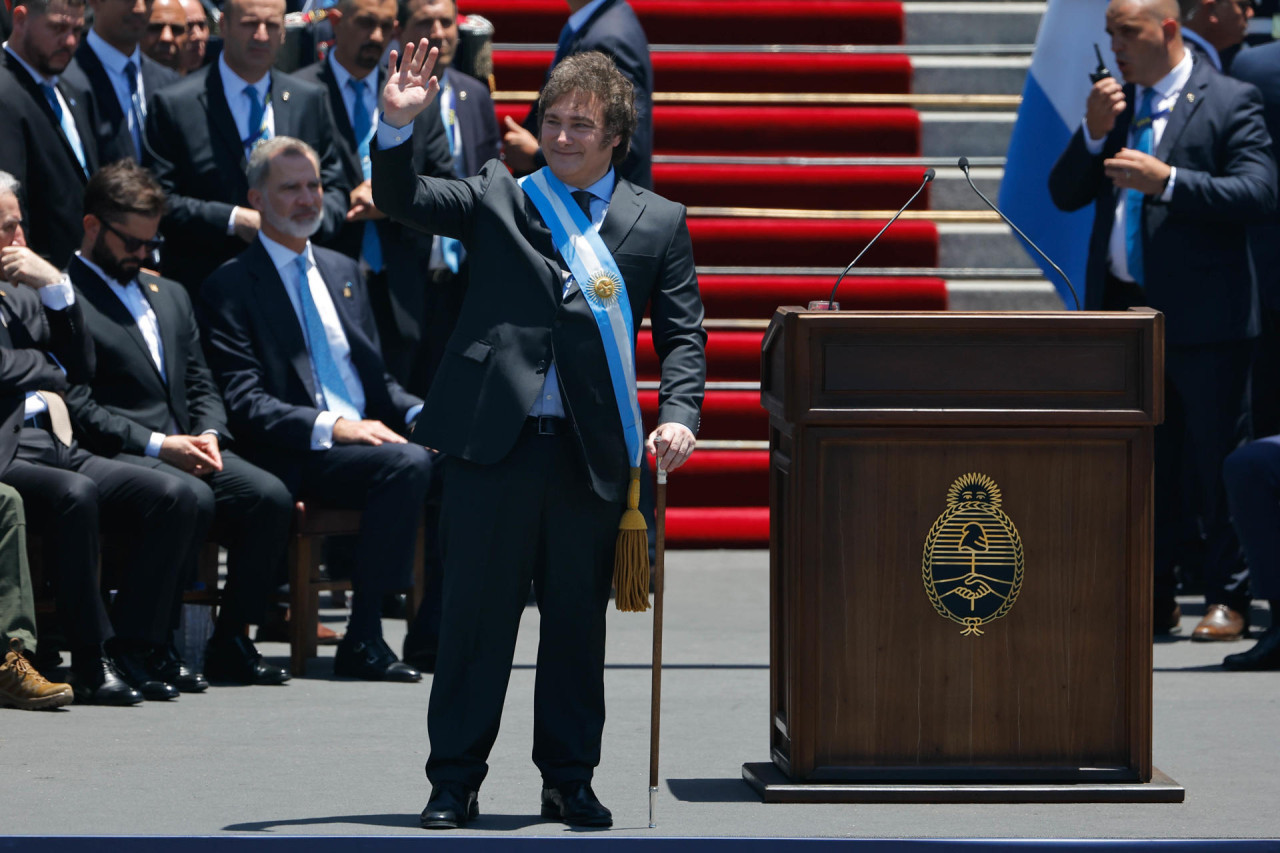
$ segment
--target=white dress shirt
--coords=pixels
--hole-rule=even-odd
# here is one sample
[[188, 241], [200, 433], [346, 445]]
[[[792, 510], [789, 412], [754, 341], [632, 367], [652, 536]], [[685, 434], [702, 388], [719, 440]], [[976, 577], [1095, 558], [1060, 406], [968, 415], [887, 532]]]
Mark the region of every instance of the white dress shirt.
[[[75, 294], [68, 277], [64, 275], [62, 280], [54, 284], [47, 285], [38, 289], [42, 304], [51, 310], [63, 310], [75, 303]], [[48, 411], [48, 405], [41, 394], [33, 391], [26, 394], [24, 401], [24, 420], [32, 418]], [[4, 313], [0, 311], [0, 322], [7, 323]]]
[[86, 42], [95, 54], [105, 69], [121, 110], [126, 121], [140, 160], [143, 152], [142, 138], [143, 128], [139, 126], [134, 110], [125, 66], [131, 60], [134, 64], [134, 75], [138, 98], [138, 108], [144, 120], [146, 115], [146, 94], [144, 89], [141, 68], [141, 51], [136, 47], [131, 55], [125, 55], [105, 41], [95, 30], [90, 30]]
[[[371, 136], [377, 123], [379, 94], [378, 87], [378, 74], [376, 69], [371, 71], [363, 78], [356, 78], [339, 63], [331, 51], [327, 60], [335, 76], [339, 91], [342, 95], [343, 103], [357, 143], [366, 137]], [[355, 95], [348, 81], [355, 79], [360, 83], [360, 93], [364, 100], [367, 113], [370, 117], [370, 125], [362, 128], [355, 126], [354, 118], [355, 110]]]
[[[1157, 150], [1172, 111], [1177, 105], [1192, 72], [1193, 60], [1190, 50], [1186, 50], [1182, 59], [1167, 75], [1151, 87], [1156, 93], [1152, 103], [1152, 151]], [[1117, 192], [1117, 200], [1115, 218], [1108, 243], [1108, 263], [1112, 274], [1121, 280], [1130, 281], [1134, 279], [1128, 268], [1126, 240], [1126, 203], [1127, 191]], [[1105, 139], [1092, 139], [1086, 123], [1084, 127], [1084, 139], [1087, 151], [1096, 156], [1101, 152]], [[1168, 181], [1159, 199], [1163, 204], [1171, 201], [1176, 181], [1176, 167], [1171, 167]], [[1134, 109], [1135, 115], [1147, 87], [1134, 85]], [[1127, 144], [1132, 145], [1135, 141], [1132, 126]]]
[[[256, 90], [259, 103], [263, 103], [270, 90], [272, 76], [270, 71], [255, 83], [250, 84], [229, 68], [224, 56], [220, 53], [217, 64], [227, 103], [241, 141], [248, 139], [251, 134], [256, 133], [257, 128], [249, 129], [250, 104], [244, 93], [245, 86], [252, 85]], [[266, 99], [263, 120], [266, 137], [274, 136], [274, 110], [270, 101]], [[227, 235], [235, 234], [235, 207], [233, 207], [227, 226]]]

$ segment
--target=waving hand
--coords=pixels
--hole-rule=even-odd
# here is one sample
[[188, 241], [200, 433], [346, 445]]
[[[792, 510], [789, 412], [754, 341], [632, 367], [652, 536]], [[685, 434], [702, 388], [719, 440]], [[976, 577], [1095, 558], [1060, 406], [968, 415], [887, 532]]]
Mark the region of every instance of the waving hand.
[[417, 45], [407, 44], [401, 57], [393, 50], [390, 55], [388, 78], [382, 92], [382, 108], [385, 121], [395, 127], [405, 127], [431, 103], [440, 88], [438, 79], [432, 75], [438, 53], [437, 48], [429, 48], [428, 41], [424, 37]]

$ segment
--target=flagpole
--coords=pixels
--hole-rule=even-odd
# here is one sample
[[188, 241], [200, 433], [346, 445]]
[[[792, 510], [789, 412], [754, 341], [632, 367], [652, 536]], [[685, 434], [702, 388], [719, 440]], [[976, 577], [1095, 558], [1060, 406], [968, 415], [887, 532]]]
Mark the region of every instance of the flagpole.
[[666, 497], [667, 473], [659, 461], [657, 472], [657, 483], [655, 507], [656, 553], [654, 576], [654, 602], [652, 664], [650, 755], [649, 798], [649, 828], [656, 828], [654, 812], [658, 786], [662, 645]]

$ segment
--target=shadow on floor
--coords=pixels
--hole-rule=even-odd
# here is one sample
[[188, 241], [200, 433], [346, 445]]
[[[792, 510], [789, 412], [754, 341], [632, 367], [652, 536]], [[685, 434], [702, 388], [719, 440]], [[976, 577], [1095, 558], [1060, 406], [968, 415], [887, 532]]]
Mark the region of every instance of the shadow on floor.
[[760, 798], [741, 777], [736, 778], [708, 779], [667, 779], [667, 785], [672, 795], [682, 802], [706, 803], [759, 802]]

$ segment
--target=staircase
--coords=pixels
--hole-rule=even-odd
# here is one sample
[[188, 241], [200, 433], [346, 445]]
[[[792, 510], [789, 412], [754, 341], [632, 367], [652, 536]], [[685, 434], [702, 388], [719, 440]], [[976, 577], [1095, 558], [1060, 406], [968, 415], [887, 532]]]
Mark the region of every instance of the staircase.
[[[655, 76], [655, 190], [686, 205], [708, 322], [708, 385], [697, 454], [672, 480], [667, 521], [668, 543], [685, 547], [764, 547], [768, 541], [768, 420], [759, 402], [759, 343], [774, 308], [825, 298], [836, 276], [918, 186], [925, 168], [937, 168], [938, 178], [846, 278], [838, 298], [844, 308], [920, 310], [1061, 307], [1061, 303], [1008, 230], [971, 192], [954, 162], [967, 155], [975, 182], [992, 198], [998, 191], [1008, 141], [1043, 2], [896, 2], [881, 0], [630, 0], [650, 39]], [[541, 84], [567, 13], [563, 0], [460, 0], [461, 12], [481, 14], [494, 24], [494, 80], [498, 114], [522, 119]], [[657, 410], [657, 361], [645, 330], [637, 348], [642, 410], [651, 426]]]

